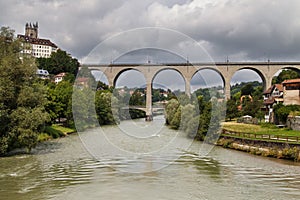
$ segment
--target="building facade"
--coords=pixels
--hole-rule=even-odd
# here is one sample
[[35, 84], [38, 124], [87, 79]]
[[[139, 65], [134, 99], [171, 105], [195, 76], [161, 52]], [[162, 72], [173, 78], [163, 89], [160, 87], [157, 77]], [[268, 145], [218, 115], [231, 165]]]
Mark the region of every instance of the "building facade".
[[283, 104], [286, 105], [300, 105], [300, 79], [292, 79], [290, 80], [286, 80], [282, 83], [284, 92], [283, 99]]
[[265, 122], [274, 122], [274, 119], [273, 106], [281, 102], [282, 104], [283, 102], [283, 88], [282, 84], [274, 84], [263, 93], [264, 102], [264, 106], [263, 110], [265, 111]]
[[63, 79], [66, 75], [66, 73], [62, 72], [64, 73], [60, 73], [54, 76], [54, 82], [57, 84], [63, 80]]
[[26, 23], [25, 28], [25, 35], [18, 34], [17, 37], [23, 41], [22, 46], [23, 44], [23, 49], [22, 53], [31, 55], [34, 57], [38, 58], [42, 57], [45, 58], [49, 58], [54, 51], [55, 53], [58, 49], [57, 45], [52, 42], [48, 39], [43, 39], [38, 37], [38, 23], [33, 24], [29, 23]]
[[293, 79], [289, 80], [286, 80], [280, 84], [274, 84], [263, 93], [264, 101], [264, 106], [263, 110], [265, 111], [265, 122], [274, 122], [274, 116], [273, 109], [274, 105], [278, 104], [279, 103], [283, 103], [283, 105], [300, 105], [300, 79]]

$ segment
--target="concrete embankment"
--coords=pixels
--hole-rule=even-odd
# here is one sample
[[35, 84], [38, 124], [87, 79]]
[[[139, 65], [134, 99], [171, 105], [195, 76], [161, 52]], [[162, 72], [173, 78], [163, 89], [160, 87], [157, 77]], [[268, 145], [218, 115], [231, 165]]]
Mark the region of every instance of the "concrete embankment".
[[222, 137], [218, 140], [217, 145], [227, 148], [233, 149], [250, 153], [255, 155], [259, 155], [268, 157], [272, 157], [282, 159], [286, 159], [296, 161], [300, 161], [300, 145], [289, 144], [285, 143], [270, 142], [255, 140], [240, 139], [236, 138], [228, 137]]

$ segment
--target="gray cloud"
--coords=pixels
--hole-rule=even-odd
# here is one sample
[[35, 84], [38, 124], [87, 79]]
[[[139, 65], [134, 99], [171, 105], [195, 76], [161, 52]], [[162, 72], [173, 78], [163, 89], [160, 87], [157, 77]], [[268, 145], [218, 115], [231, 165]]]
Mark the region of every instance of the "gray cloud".
[[201, 43], [216, 61], [223, 61], [227, 55], [232, 60], [261, 60], [268, 57], [274, 60], [299, 60], [300, 52], [300, 19], [298, 10], [300, 2], [296, 0], [281, 1], [235, 0], [218, 1], [198, 0], [191, 1], [185, 0], [165, 0], [153, 1], [147, 0], [143, 1], [137, 0], [128, 1], [122, 0], [99, 0], [79, 1], [63, 0], [59, 1], [51, 0], [12, 0], [0, 2], [1, 11], [0, 18], [0, 24], [10, 26], [18, 33], [24, 33], [24, 23], [38, 21], [40, 25], [40, 36], [50, 38], [59, 46], [79, 58], [85, 57], [95, 46], [106, 38], [116, 33], [133, 28], [149, 26], [157, 26], [174, 29], [184, 33]]
[[[273, 61], [300, 61], [300, 16], [299, 12], [300, 0], [288, 0], [284, 1], [276, 0], [272, 1], [246, 0], [241, 1], [235, 0], [146, 0], [142, 1], [138, 0], [127, 1], [123, 0], [91, 0], [87, 1], [71, 0], [11, 0], [9, 1], [0, 1], [0, 26], [9, 26], [17, 31], [16, 33], [24, 34], [24, 26], [26, 22], [39, 22], [39, 36], [45, 38], [49, 38], [64, 50], [81, 60], [89, 54], [93, 48], [106, 39], [114, 35], [127, 30], [142, 27], [161, 27], [175, 30], [185, 34], [193, 39], [204, 48], [214, 61], [224, 61], [228, 55], [229, 61], [261, 61], [269, 58]], [[193, 61], [202, 62], [200, 54], [191, 47], [179, 55], [183, 57], [188, 57]], [[162, 43], [166, 47], [173, 49], [172, 39], [166, 41], [157, 39], [157, 41], [146, 41], [150, 43]], [[137, 40], [124, 41], [120, 40], [115, 45], [121, 48], [131, 43], [146, 42]], [[242, 75], [237, 79], [249, 78]], [[111, 59], [110, 55], [105, 55], [107, 60]]]

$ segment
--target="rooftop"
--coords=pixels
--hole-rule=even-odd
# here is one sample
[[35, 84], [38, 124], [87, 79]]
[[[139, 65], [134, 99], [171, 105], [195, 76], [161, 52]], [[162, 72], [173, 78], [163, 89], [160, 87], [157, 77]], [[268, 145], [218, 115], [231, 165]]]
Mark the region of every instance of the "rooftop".
[[48, 39], [34, 38], [27, 36], [19, 34], [18, 33], [17, 37], [24, 40], [24, 41], [32, 44], [43, 45], [54, 47], [54, 48], [58, 48], [57, 45], [56, 45], [53, 43]]
[[294, 79], [286, 80], [282, 82], [283, 86], [285, 84], [297, 83], [300, 83], [300, 78], [296, 79]]

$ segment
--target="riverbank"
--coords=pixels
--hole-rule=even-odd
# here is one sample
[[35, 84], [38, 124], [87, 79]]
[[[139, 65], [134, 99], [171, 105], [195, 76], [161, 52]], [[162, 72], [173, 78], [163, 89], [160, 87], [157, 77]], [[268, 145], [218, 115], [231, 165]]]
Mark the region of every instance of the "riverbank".
[[38, 137], [38, 142], [41, 142], [61, 137], [64, 137], [70, 134], [77, 132], [76, 129], [63, 126], [62, 124], [54, 124], [50, 126], [46, 126], [44, 132], [39, 134]]
[[231, 122], [227, 123], [224, 123], [222, 133], [216, 145], [228, 148], [246, 152], [256, 155], [281, 159], [286, 159], [295, 161], [300, 162], [300, 131], [291, 131], [287, 129], [280, 129], [274, 126], [270, 125], [252, 125]]

